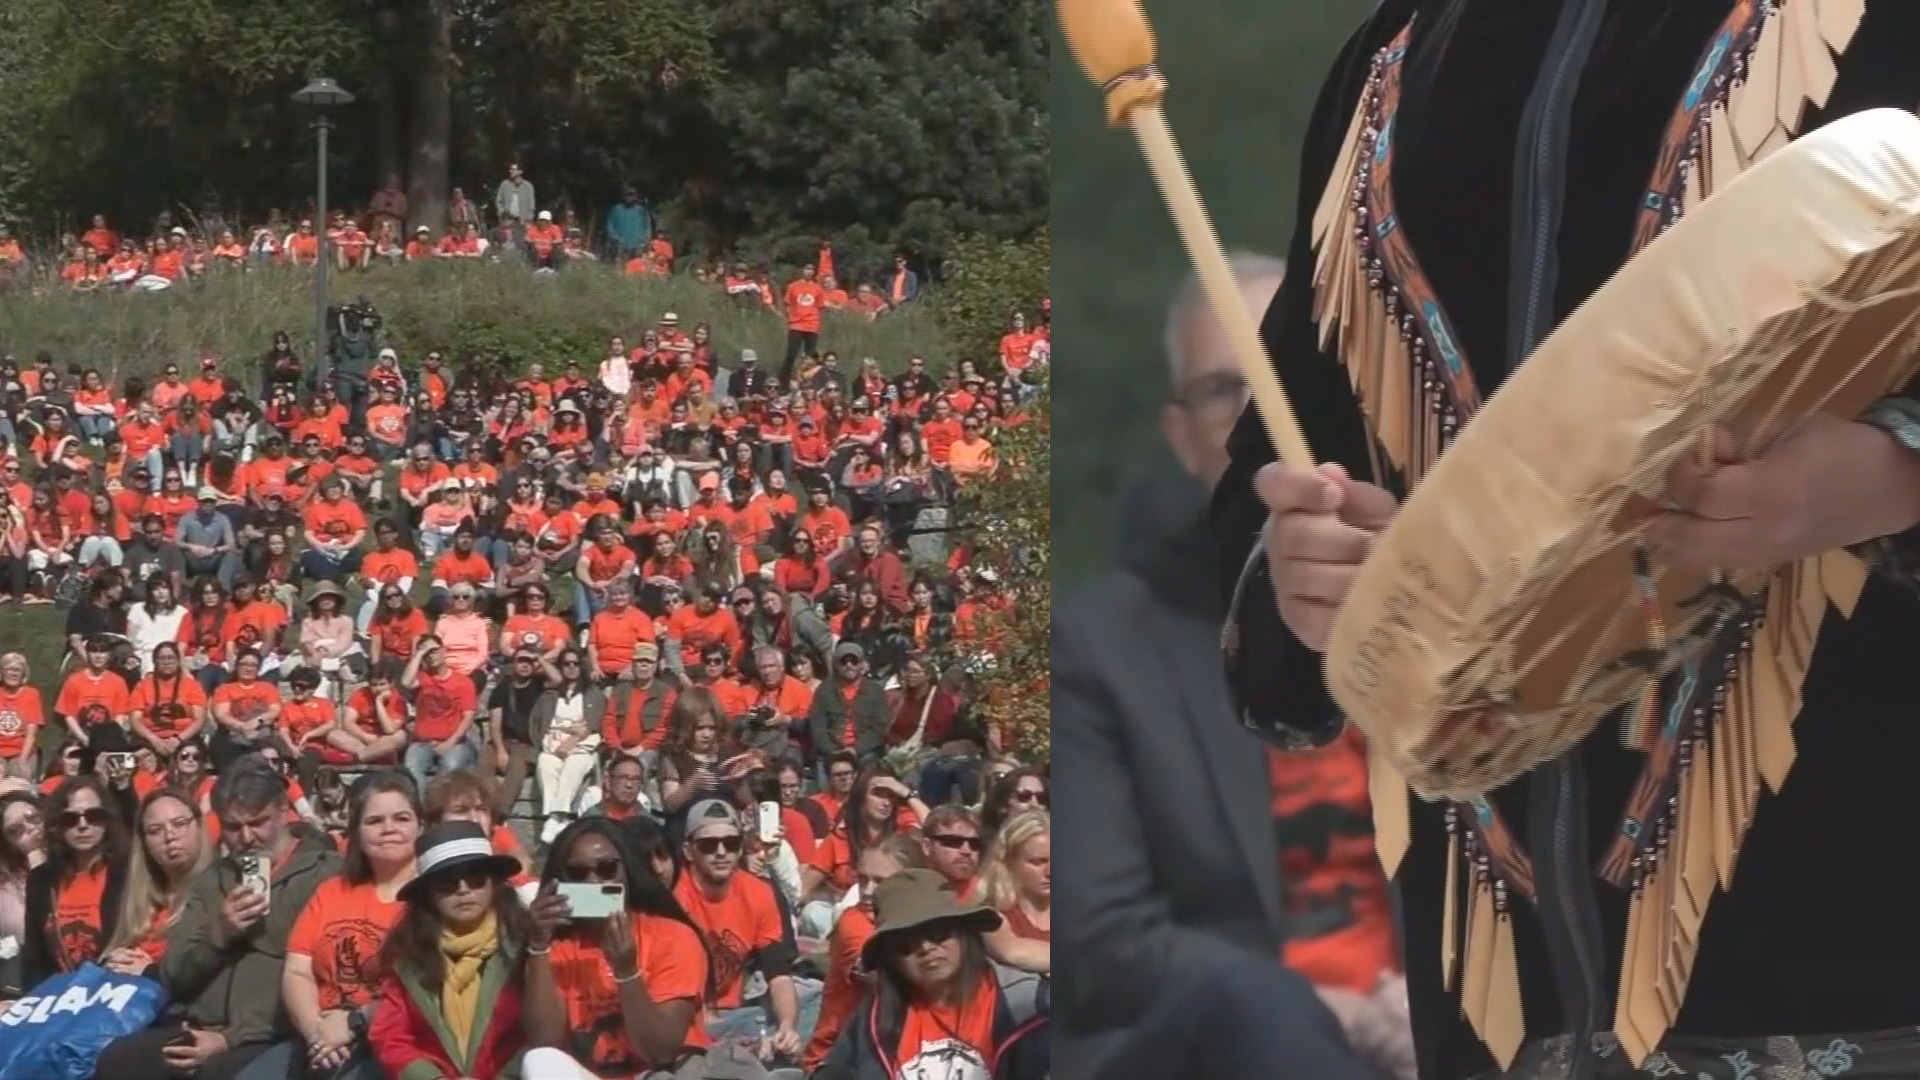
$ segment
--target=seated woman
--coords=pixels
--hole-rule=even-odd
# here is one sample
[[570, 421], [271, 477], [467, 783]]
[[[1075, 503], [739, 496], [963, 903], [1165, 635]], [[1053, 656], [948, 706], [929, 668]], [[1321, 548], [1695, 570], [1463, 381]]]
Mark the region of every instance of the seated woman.
[[529, 729], [540, 748], [536, 763], [542, 806], [542, 842], [550, 842], [573, 817], [574, 802], [593, 769], [600, 746], [607, 694], [592, 682], [586, 670], [585, 658], [575, 649], [562, 650], [556, 664], [546, 666], [547, 689], [534, 705]]
[[[300, 1049], [315, 1074], [342, 1080], [381, 1080], [380, 1074], [362, 1054], [376, 987], [371, 962], [406, 909], [399, 895], [416, 874], [416, 848], [423, 826], [423, 813], [409, 776], [396, 770], [371, 774], [351, 799], [346, 832], [347, 846], [342, 874], [321, 884], [295, 922], [288, 938], [280, 991], [289, 1017], [300, 1036]], [[285, 1077], [290, 1061], [283, 1059], [277, 1076]]]
[[1010, 1007], [988, 955], [982, 935], [998, 927], [1002, 918], [990, 908], [960, 901], [937, 871], [910, 868], [877, 885], [873, 898], [877, 927], [860, 954], [863, 965], [874, 974], [872, 990], [813, 1075], [813, 1080], [882, 1080], [940, 1070], [943, 1075], [993, 1076], [999, 1080], [1046, 1080], [1050, 1067], [1044, 1015], [1020, 1016]]
[[[684, 1075], [688, 1063], [703, 1054], [707, 1039], [695, 1021], [699, 1004], [708, 993], [711, 973], [707, 951], [689, 918], [617, 823], [590, 817], [568, 826], [552, 842], [540, 891], [532, 905], [534, 937], [526, 970], [525, 1007], [532, 1048], [526, 1059], [526, 1075], [559, 1080], [625, 1080], [633, 1076]], [[614, 918], [570, 918], [567, 898], [558, 894], [558, 883], [621, 884], [626, 908]]]
[[841, 914], [832, 928], [828, 948], [828, 969], [821, 993], [819, 1014], [801, 1061], [809, 1070], [819, 1067], [871, 986], [872, 974], [861, 961], [862, 951], [875, 930], [872, 896], [877, 885], [905, 870], [925, 866], [922, 847], [908, 834], [893, 834], [863, 851], [858, 861], [858, 883], [861, 901]]
[[204, 829], [202, 812], [187, 793], [163, 787], [144, 797], [137, 813], [136, 855], [129, 860], [122, 901], [115, 930], [107, 940], [100, 962], [106, 969], [128, 975], [143, 975], [165, 952], [167, 930], [179, 916], [190, 881], [213, 861], [213, 846]]
[[522, 1047], [522, 970], [533, 927], [509, 880], [518, 867], [511, 858], [494, 854], [482, 829], [471, 822], [448, 822], [430, 827], [416, 844], [418, 876], [397, 893], [406, 905], [377, 957], [377, 969], [383, 973], [367, 1037], [374, 1057], [387, 1076], [449, 1078], [518, 1075]]
[[55, 790], [47, 808], [48, 833], [47, 860], [27, 878], [25, 940], [22, 948], [24, 987], [31, 987], [50, 976], [99, 959], [118, 928], [130, 852], [126, 822], [102, 780], [88, 773], [72, 777]]

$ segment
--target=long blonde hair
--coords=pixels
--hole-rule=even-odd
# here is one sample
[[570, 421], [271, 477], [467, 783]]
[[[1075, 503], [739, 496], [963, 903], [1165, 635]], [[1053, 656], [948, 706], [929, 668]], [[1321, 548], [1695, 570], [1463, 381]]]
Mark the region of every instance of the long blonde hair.
[[1044, 810], [1029, 810], [1017, 814], [1008, 820], [994, 839], [989, 852], [989, 861], [980, 876], [980, 893], [989, 906], [997, 910], [1009, 910], [1020, 900], [1020, 893], [1010, 866], [1027, 843], [1039, 837], [1050, 835], [1050, 814]]
[[[135, 857], [131, 858], [117, 924], [104, 952], [136, 945], [156, 930], [155, 919], [162, 911], [167, 912], [167, 925], [178, 919], [186, 892], [191, 881], [211, 864], [213, 845], [206, 834], [202, 812], [192, 797], [178, 788], [157, 789], [143, 799], [135, 816]], [[168, 889], [163, 870], [155, 863], [144, 842], [144, 817], [149, 808], [162, 799], [171, 799], [187, 807], [192, 815], [199, 842], [199, 849], [193, 865], [176, 889]]]

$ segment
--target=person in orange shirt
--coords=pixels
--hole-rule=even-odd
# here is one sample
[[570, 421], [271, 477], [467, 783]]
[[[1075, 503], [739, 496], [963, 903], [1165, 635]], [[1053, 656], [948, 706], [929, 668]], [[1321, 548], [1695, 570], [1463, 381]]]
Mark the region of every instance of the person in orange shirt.
[[606, 588], [606, 607], [592, 618], [588, 630], [587, 650], [591, 669], [604, 681], [615, 681], [633, 662], [636, 647], [643, 642], [653, 642], [656, 637], [653, 621], [647, 614], [632, 606], [632, 587], [628, 578], [618, 578]]
[[329, 475], [319, 484], [319, 497], [308, 504], [302, 516], [307, 547], [300, 557], [301, 570], [309, 580], [340, 582], [358, 571], [361, 561], [360, 546], [368, 529], [366, 519], [360, 506], [346, 498], [346, 484], [340, 477]]
[[542, 210], [537, 213], [535, 222], [527, 226], [524, 231], [524, 239], [536, 267], [552, 268], [555, 264], [555, 254], [564, 237], [563, 230], [554, 222], [552, 212], [548, 210]]
[[782, 386], [790, 386], [797, 359], [802, 355], [818, 356], [818, 343], [821, 321], [821, 310], [826, 298], [826, 292], [816, 279], [816, 267], [809, 265], [802, 268], [802, 276], [787, 286], [784, 297], [787, 319], [787, 343], [780, 379]]
[[354, 220], [348, 219], [341, 228], [337, 236], [329, 239], [335, 246], [337, 269], [365, 269], [370, 262], [372, 251], [371, 239]]
[[[708, 799], [695, 803], [688, 811], [683, 849], [687, 869], [675, 885], [674, 894], [705, 939], [715, 970], [707, 1006], [706, 1035], [718, 1043], [728, 1042], [749, 1030], [757, 1035], [770, 1013], [773, 1027], [769, 1045], [776, 1054], [798, 1054], [802, 1045], [796, 1027], [800, 998], [791, 977], [792, 954], [771, 884], [741, 869], [746, 839], [739, 815], [723, 800]], [[743, 977], [750, 966], [767, 980], [767, 1005], [742, 1008]]]
[[89, 229], [81, 236], [81, 240], [101, 258], [106, 258], [112, 255], [121, 243], [119, 236], [108, 224], [108, 220], [104, 214], [94, 214]]
[[11, 777], [31, 782], [36, 779], [36, 738], [45, 721], [40, 690], [29, 684], [30, 670], [26, 656], [18, 651], [0, 656], [0, 779]]
[[[591, 817], [569, 824], [553, 840], [540, 889], [529, 910], [534, 927], [524, 979], [528, 1008], [565, 1019], [563, 1044], [529, 1050], [524, 1062], [525, 1075], [556, 1080], [664, 1075], [709, 1043], [699, 1019], [716, 980], [700, 931], [662, 879], [636, 854], [621, 825], [604, 817]], [[558, 894], [559, 883], [621, 885], [626, 908], [610, 919], [570, 920], [566, 900]], [[701, 1065], [696, 1075], [710, 1074]]]
[[722, 585], [710, 583], [697, 591], [691, 604], [682, 607], [669, 617], [667, 635], [680, 643], [683, 670], [692, 671], [700, 667], [702, 654], [710, 647], [717, 646], [725, 649], [728, 657], [739, 656], [742, 640], [739, 625], [731, 612], [723, 609], [720, 604], [728, 592]]
[[870, 976], [861, 960], [861, 953], [875, 929], [872, 899], [876, 886], [903, 871], [923, 866], [921, 852], [909, 837], [898, 835], [885, 838], [862, 853], [857, 864], [857, 883], [862, 899], [839, 916], [828, 939], [828, 969], [821, 993], [821, 1005], [813, 1034], [802, 1057], [802, 1065], [809, 1070], [818, 1069], [868, 992]]
[[408, 241], [404, 253], [405, 259], [410, 262], [425, 260], [436, 257], [437, 247], [432, 238], [432, 231], [428, 226], [420, 225], [414, 231], [413, 238]]
[[969, 416], [962, 424], [962, 436], [950, 446], [948, 466], [950, 473], [957, 484], [964, 486], [990, 476], [997, 470], [997, 464], [993, 444], [984, 437], [982, 421]]
[[[584, 606], [585, 622], [608, 605], [610, 587], [616, 582], [627, 582], [630, 591], [638, 562], [633, 550], [624, 544], [614, 517], [599, 518], [604, 524], [591, 543], [583, 547], [574, 571], [579, 583], [577, 591], [583, 603], [576, 603], [576, 616]], [[595, 492], [590, 486], [589, 495]]]
[[813, 539], [813, 547], [820, 558], [831, 559], [851, 543], [852, 526], [845, 512], [831, 503], [831, 488], [821, 481], [807, 485], [809, 506], [798, 522], [798, 527], [806, 531]]
[[152, 670], [131, 692], [130, 715], [133, 732], [163, 760], [171, 757], [180, 745], [198, 736], [206, 726], [208, 702], [207, 695], [196, 679], [183, 671], [180, 644], [166, 640], [154, 646], [151, 664]]
[[67, 676], [55, 701], [54, 710], [72, 736], [81, 743], [116, 748], [132, 748], [127, 736], [130, 722], [131, 698], [126, 681], [117, 672], [107, 669], [115, 643], [106, 635], [95, 635], [86, 641], [84, 647], [85, 666]]
[[294, 264], [300, 266], [313, 266], [318, 262], [320, 238], [316, 235], [313, 220], [303, 218], [299, 223], [295, 232], [287, 239], [286, 248]]

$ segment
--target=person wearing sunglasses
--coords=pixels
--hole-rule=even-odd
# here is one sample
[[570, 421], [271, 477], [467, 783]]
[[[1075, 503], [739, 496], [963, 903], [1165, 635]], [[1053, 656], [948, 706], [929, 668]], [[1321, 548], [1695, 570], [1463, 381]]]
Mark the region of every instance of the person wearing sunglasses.
[[515, 1065], [528, 1040], [523, 1033], [523, 974], [535, 929], [509, 881], [519, 868], [512, 858], [495, 854], [481, 826], [467, 821], [446, 821], [427, 828], [416, 845], [417, 876], [398, 892], [406, 907], [379, 954], [376, 968], [384, 973], [366, 1038], [386, 1076], [490, 1077], [519, 1072]]
[[[768, 1045], [777, 1058], [798, 1054], [804, 1044], [798, 1025], [802, 1002], [790, 972], [795, 953], [771, 883], [740, 870], [746, 837], [739, 816], [728, 802], [710, 798], [692, 805], [686, 819], [683, 852], [687, 869], [673, 891], [706, 941], [714, 968], [712, 990], [707, 999], [706, 1035], [718, 1043], [744, 1038], [758, 1045], [772, 1031]], [[745, 974], [750, 967], [766, 978], [765, 1004], [745, 1005]]]
[[1046, 1017], [1018, 994], [1009, 994], [988, 955], [983, 936], [1001, 925], [1001, 916], [990, 908], [957, 897], [936, 869], [906, 869], [879, 883], [872, 894], [876, 928], [861, 951], [862, 967], [873, 975], [872, 988], [860, 1013], [851, 1019], [813, 1076], [813, 1080], [881, 1080], [901, 1076], [936, 1075], [994, 1076], [997, 1080], [1044, 1080], [1050, 1073]]
[[[587, 818], [567, 826], [550, 845], [540, 890], [529, 908], [535, 930], [525, 977], [527, 1027], [542, 1048], [530, 1050], [523, 1071], [526, 1076], [564, 1080], [684, 1074], [690, 1061], [704, 1056], [707, 1040], [695, 1019], [709, 995], [714, 972], [698, 929], [665, 883], [643, 859], [623, 826], [603, 818]], [[612, 918], [573, 918], [560, 884], [620, 886], [624, 909]]]
[[98, 776], [84, 774], [69, 779], [54, 792], [46, 811], [46, 860], [27, 875], [25, 902], [25, 939], [22, 943], [23, 986], [31, 987], [51, 976], [99, 959], [115, 930], [122, 903], [130, 845], [126, 809]]
[[876, 764], [884, 748], [885, 734], [892, 720], [892, 710], [885, 691], [878, 682], [867, 678], [867, 657], [864, 649], [857, 643], [843, 640], [833, 650], [831, 676], [814, 695], [808, 719], [814, 752], [823, 758], [837, 751], [851, 750], [863, 766]]

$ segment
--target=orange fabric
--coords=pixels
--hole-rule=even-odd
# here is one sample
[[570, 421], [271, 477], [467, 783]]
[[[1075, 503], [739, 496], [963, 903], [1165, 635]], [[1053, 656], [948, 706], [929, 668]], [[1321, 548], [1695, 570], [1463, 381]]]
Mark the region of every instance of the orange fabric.
[[806, 864], [821, 873], [833, 884], [834, 888], [843, 892], [856, 884], [857, 874], [849, 838], [843, 826], [836, 824], [819, 840]]
[[81, 964], [98, 959], [105, 944], [106, 936], [103, 930], [100, 909], [106, 889], [107, 870], [103, 860], [90, 871], [75, 874], [56, 887], [52, 912], [52, 929], [59, 948], [58, 962], [62, 971], [71, 971]]
[[332, 702], [318, 697], [311, 697], [303, 701], [289, 699], [283, 704], [279, 722], [285, 727], [291, 745], [297, 747], [302, 739], [309, 733], [332, 724], [335, 719], [335, 709]]
[[370, 633], [378, 638], [383, 657], [391, 657], [404, 661], [411, 658], [416, 640], [427, 632], [428, 626], [424, 613], [417, 609], [412, 609], [403, 617], [396, 619], [376, 616], [369, 624]]
[[402, 901], [381, 902], [374, 884], [349, 885], [343, 877], [334, 877], [320, 883], [292, 927], [285, 952], [310, 957], [321, 1010], [357, 1008], [372, 999], [378, 983], [375, 961], [389, 931], [397, 924], [406, 907]]
[[477, 692], [470, 677], [449, 670], [444, 676], [435, 676], [423, 671], [419, 673], [414, 703], [415, 709], [414, 737], [416, 741], [442, 741], [451, 737], [465, 719], [473, 713], [477, 705]]
[[414, 554], [407, 549], [396, 547], [393, 551], [383, 552], [377, 550], [366, 555], [361, 563], [361, 573], [369, 579], [383, 586], [396, 583], [403, 578], [417, 578], [419, 574], [418, 562]]
[[130, 695], [124, 679], [110, 670], [96, 676], [84, 668], [70, 674], [63, 684], [55, 704], [55, 711], [61, 715], [74, 718], [86, 729], [109, 722], [130, 712]]
[[36, 729], [44, 723], [40, 692], [33, 685], [23, 685], [15, 690], [0, 686], [0, 757], [11, 758], [18, 757], [26, 748]]
[[867, 988], [865, 980], [859, 977], [861, 970], [861, 951], [874, 932], [875, 925], [870, 915], [859, 905], [842, 913], [833, 928], [829, 940], [829, 967], [822, 989], [818, 1016], [812, 1037], [805, 1049], [802, 1064], [809, 1069], [817, 1068], [824, 1059], [862, 999]]
[[232, 718], [236, 721], [251, 720], [281, 702], [280, 692], [273, 684], [258, 679], [248, 684], [235, 680], [222, 684], [215, 692], [212, 703], [216, 707], [223, 703], [228, 705]]
[[341, 542], [356, 533], [364, 532], [367, 526], [365, 517], [359, 506], [353, 502], [343, 498], [339, 503], [330, 503], [322, 499], [310, 503], [304, 511], [303, 519], [306, 530], [315, 536]]
[[397, 404], [379, 404], [368, 408], [366, 415], [367, 430], [370, 436], [390, 446], [397, 447], [404, 443], [407, 430], [408, 408]]
[[616, 674], [631, 665], [636, 644], [657, 640], [651, 618], [637, 608], [629, 607], [618, 613], [606, 609], [594, 616], [589, 628], [589, 642], [596, 654], [600, 671], [604, 674]]
[[183, 730], [190, 721], [190, 717], [171, 718], [164, 715], [166, 706], [177, 705], [193, 708], [207, 706], [207, 696], [198, 681], [182, 672], [167, 680], [156, 674], [147, 676], [133, 689], [131, 708], [142, 715], [143, 722], [156, 734], [163, 737], [173, 737]]
[[996, 984], [990, 973], [981, 977], [974, 992], [959, 1007], [937, 1006], [915, 1002], [907, 1006], [899, 1043], [892, 1049], [899, 1075], [919, 1075], [923, 1069], [931, 1070], [937, 1062], [951, 1062], [956, 1052], [964, 1054], [962, 1047], [970, 1049], [981, 1065], [992, 1066], [996, 1049], [993, 1037], [997, 998]]
[[812, 537], [815, 551], [825, 557], [833, 554], [841, 542], [852, 535], [852, 526], [845, 512], [830, 504], [822, 510], [816, 511], [810, 508], [800, 518], [797, 525]]
[[460, 582], [467, 582], [479, 586], [491, 584], [494, 571], [486, 559], [477, 549], [463, 556], [450, 547], [433, 564], [433, 580], [451, 585]]
[[551, 614], [539, 615], [521, 613], [508, 617], [504, 624], [504, 631], [510, 645], [515, 646], [528, 634], [535, 634], [539, 639], [539, 648], [544, 653], [559, 645], [570, 637], [568, 626], [563, 620]]
[[1288, 882], [1285, 916], [1296, 926], [1317, 928], [1314, 934], [1290, 937], [1283, 949], [1283, 963], [1316, 984], [1365, 994], [1374, 991], [1382, 974], [1397, 967], [1389, 893], [1372, 843], [1371, 814], [1364, 744], [1356, 728], [1348, 727], [1339, 738], [1321, 748], [1285, 752], [1270, 751], [1271, 810], [1279, 839], [1282, 880]]
[[680, 641], [683, 665], [690, 671], [698, 667], [701, 654], [708, 646], [717, 644], [726, 646], [730, 656], [738, 654], [742, 643], [738, 624], [726, 608], [718, 608], [710, 615], [700, 615], [693, 604], [688, 604], [675, 611], [668, 621], [668, 635]]
[[741, 1004], [743, 975], [747, 962], [756, 951], [783, 940], [783, 927], [771, 885], [756, 876], [737, 871], [729, 879], [724, 897], [710, 901], [701, 891], [692, 872], [683, 873], [674, 887], [675, 896], [700, 932], [714, 967], [715, 998], [710, 1004], [717, 1009], [733, 1008]]
[[800, 279], [789, 284], [785, 291], [788, 328], [797, 332], [818, 333], [820, 326], [820, 312], [825, 300], [825, 290], [815, 281]]
[[[567, 1012], [568, 1051], [598, 1077], [624, 1079], [673, 1063], [648, 1061], [627, 1040], [612, 968], [598, 944], [598, 924], [587, 924], [554, 940], [549, 960]], [[699, 1021], [698, 1006], [706, 985], [708, 959], [700, 937], [692, 928], [677, 920], [634, 912], [630, 916], [641, 983], [652, 1002], [690, 1001], [696, 1005], [696, 1015], [685, 1040], [688, 1047], [706, 1047], [707, 1039]]]
[[623, 544], [617, 544], [609, 551], [604, 549], [597, 543], [583, 549], [581, 557], [586, 563], [588, 577], [596, 584], [603, 586], [612, 580], [614, 576], [627, 567], [633, 565], [637, 560], [633, 550]]

